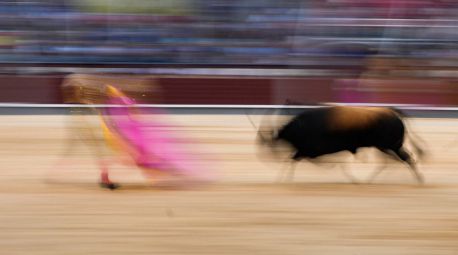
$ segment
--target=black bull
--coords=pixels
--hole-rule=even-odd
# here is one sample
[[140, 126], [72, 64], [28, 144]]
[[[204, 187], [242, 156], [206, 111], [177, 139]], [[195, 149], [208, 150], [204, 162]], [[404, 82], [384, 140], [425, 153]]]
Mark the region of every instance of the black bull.
[[[286, 142], [294, 149], [293, 160], [298, 161], [302, 159], [313, 159], [325, 155], [344, 151], [348, 151], [355, 154], [359, 148], [368, 147], [374, 147], [393, 158], [401, 161], [407, 163], [412, 172], [419, 182], [423, 182], [423, 177], [417, 170], [415, 162], [404, 147], [404, 143], [407, 132], [406, 128], [402, 119], [404, 115], [399, 111], [391, 108], [371, 107], [353, 107], [338, 106], [334, 107], [326, 107], [308, 110], [298, 115], [279, 129], [265, 130], [262, 126], [258, 132], [258, 140], [261, 144], [269, 147], [275, 152], [274, 148], [282, 142]], [[423, 150], [416, 145], [411, 138], [411, 143], [421, 157]], [[290, 174], [293, 174], [294, 168]]]

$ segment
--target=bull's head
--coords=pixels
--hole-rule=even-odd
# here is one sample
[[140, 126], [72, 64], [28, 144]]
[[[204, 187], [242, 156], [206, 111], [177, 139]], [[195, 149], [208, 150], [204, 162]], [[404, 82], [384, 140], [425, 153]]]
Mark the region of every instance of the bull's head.
[[267, 129], [263, 128], [263, 129], [260, 128], [257, 132], [257, 136], [256, 141], [257, 139], [258, 144], [266, 146], [273, 146], [275, 142], [277, 139], [276, 133], [278, 133], [273, 128]]
[[258, 128], [257, 129], [257, 135], [256, 140], [259, 145], [269, 146], [273, 146], [277, 137], [276, 136], [278, 128], [273, 120], [273, 115], [267, 115], [263, 116], [260, 123]]
[[258, 146], [258, 156], [265, 158], [269, 158], [280, 159], [284, 156], [285, 148], [285, 144], [278, 136], [279, 129], [281, 128], [281, 121], [275, 119], [271, 116], [265, 116], [262, 120], [258, 129], [257, 132], [256, 142]]

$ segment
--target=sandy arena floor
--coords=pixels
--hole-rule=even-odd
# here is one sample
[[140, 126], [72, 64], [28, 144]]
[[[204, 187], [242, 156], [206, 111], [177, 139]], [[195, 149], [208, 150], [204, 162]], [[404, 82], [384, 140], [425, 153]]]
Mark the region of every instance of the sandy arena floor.
[[[113, 179], [125, 185], [117, 191], [102, 190], [97, 185], [97, 166], [90, 148], [81, 143], [70, 144], [73, 151], [64, 159], [63, 152], [68, 141], [67, 116], [50, 116], [1, 116], [0, 135], [0, 254], [10, 255], [23, 254], [64, 255], [77, 254], [281, 254], [349, 254], [353, 255], [404, 254], [421, 255], [458, 254], [458, 119], [414, 119], [410, 121], [411, 127], [427, 142], [428, 156], [419, 167], [426, 179], [426, 185], [418, 186], [407, 168], [399, 163], [390, 162], [389, 168], [380, 175], [373, 184], [352, 184], [339, 168], [327, 164], [315, 165], [303, 162], [298, 168], [294, 183], [274, 183], [281, 164], [260, 160], [256, 156], [254, 142], [255, 132], [245, 115], [170, 116], [171, 121], [182, 126], [176, 131], [195, 140], [191, 148], [206, 158], [200, 165], [218, 173], [219, 179], [212, 184], [185, 189], [170, 189], [151, 187], [134, 167], [113, 165]], [[346, 166], [355, 177], [362, 180], [376, 167], [378, 159], [367, 149], [360, 158], [354, 159], [345, 154], [328, 160], [347, 161]]]

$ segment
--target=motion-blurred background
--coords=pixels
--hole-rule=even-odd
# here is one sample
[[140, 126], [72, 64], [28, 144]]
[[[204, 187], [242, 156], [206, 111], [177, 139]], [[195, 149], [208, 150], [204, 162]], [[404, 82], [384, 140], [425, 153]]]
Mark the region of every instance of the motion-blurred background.
[[1, 102], [50, 103], [63, 103], [60, 86], [65, 76], [72, 73], [89, 73], [122, 74], [131, 76], [148, 75], [161, 90], [161, 101], [142, 96], [142, 102], [172, 104], [282, 104], [288, 99], [304, 103], [333, 102], [457, 105], [458, 2], [453, 0], [252, 0], [77, 0], [58, 0], [26, 1], [0, 1], [0, 70]]
[[[0, 255], [163, 254], [233, 255], [238, 254], [288, 255], [307, 254], [351, 254], [456, 255], [458, 250], [458, 110], [458, 0], [15, 0], [0, 0]], [[405, 165], [390, 160], [372, 185], [364, 181], [385, 162], [377, 151], [364, 149], [355, 156], [345, 152], [311, 163], [306, 161], [298, 165], [294, 183], [274, 182], [284, 165], [269, 154], [264, 155], [256, 145], [257, 131], [263, 122], [280, 123], [282, 116], [269, 115], [267, 109], [288, 103], [299, 104], [336, 103], [389, 104], [406, 111], [408, 132], [422, 139], [427, 156], [417, 166], [426, 179], [426, 185], [417, 185]], [[210, 173], [216, 180], [207, 186], [164, 188], [139, 169], [148, 165], [135, 152], [150, 152], [151, 144], [169, 156], [176, 151], [190, 154], [174, 162], [188, 162], [199, 173]], [[151, 104], [125, 115], [110, 113], [107, 108], [68, 104], [105, 104], [108, 94], [105, 85], [111, 85], [140, 103]], [[108, 168], [112, 181], [122, 186], [116, 192], [100, 188], [97, 183], [108, 179]], [[150, 141], [139, 135], [139, 130], [156, 134]], [[154, 159], [163, 159], [160, 153], [144, 154]], [[362, 182], [355, 186], [349, 175]], [[163, 106], [165, 114], [152, 111]], [[163, 141], [169, 132], [173, 139]], [[340, 172], [340, 165], [349, 170]], [[150, 173], [156, 169], [149, 164]]]

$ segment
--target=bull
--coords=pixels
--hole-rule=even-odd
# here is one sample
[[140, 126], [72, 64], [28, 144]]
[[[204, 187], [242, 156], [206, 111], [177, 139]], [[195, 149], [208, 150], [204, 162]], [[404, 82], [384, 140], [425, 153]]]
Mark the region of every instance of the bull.
[[[403, 119], [405, 115], [397, 109], [380, 107], [367, 107], [329, 106], [305, 111], [294, 117], [280, 128], [276, 127], [265, 128], [261, 126], [258, 131], [258, 141], [261, 145], [266, 146], [274, 153], [279, 152], [276, 148], [285, 143], [293, 149], [292, 161], [297, 162], [303, 159], [313, 160], [321, 156], [346, 151], [356, 154], [359, 148], [374, 147], [390, 157], [407, 164], [412, 173], [419, 183], [424, 183], [424, 178], [417, 168], [415, 161], [404, 145], [405, 139], [408, 133]], [[414, 141], [411, 136], [411, 143], [420, 158], [424, 152]], [[294, 168], [296, 164], [292, 164], [289, 175], [291, 180], [294, 175]], [[383, 170], [384, 166], [372, 175], [372, 179]]]

